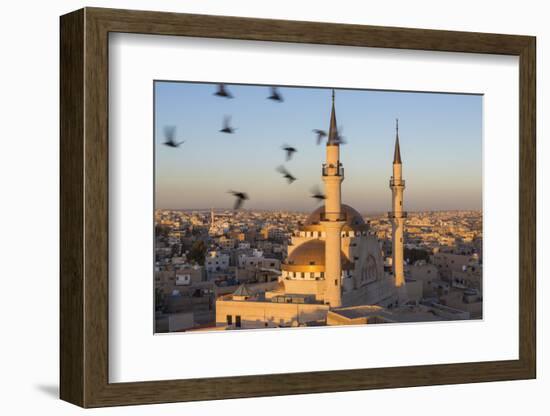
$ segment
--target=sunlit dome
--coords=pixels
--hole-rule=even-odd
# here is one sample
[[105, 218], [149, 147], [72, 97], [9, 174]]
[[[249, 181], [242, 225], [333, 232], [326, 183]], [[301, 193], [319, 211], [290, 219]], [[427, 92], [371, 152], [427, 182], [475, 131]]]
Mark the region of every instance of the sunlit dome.
[[[325, 263], [325, 240], [315, 239], [304, 242], [293, 250], [283, 265], [283, 270], [292, 271], [310, 271], [314, 269], [317, 271], [324, 271]], [[341, 252], [342, 266], [343, 269], [351, 269], [352, 265], [343, 252]]]

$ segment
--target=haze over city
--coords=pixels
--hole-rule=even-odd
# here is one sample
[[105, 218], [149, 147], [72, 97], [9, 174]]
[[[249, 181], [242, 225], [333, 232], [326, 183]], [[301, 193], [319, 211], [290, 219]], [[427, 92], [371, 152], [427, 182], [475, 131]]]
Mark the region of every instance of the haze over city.
[[[235, 98], [222, 100], [213, 96], [215, 84], [155, 82], [155, 197], [157, 209], [181, 209], [230, 208], [235, 200], [228, 190], [245, 191], [251, 199], [244, 204], [244, 209], [263, 210], [312, 211], [317, 204], [310, 196], [310, 189], [317, 184], [321, 187], [319, 161], [323, 159], [324, 146], [317, 146], [313, 129], [328, 130], [331, 89], [280, 87], [284, 102], [268, 101], [269, 86], [227, 85]], [[336, 115], [347, 144], [342, 146], [341, 157], [345, 162], [346, 178], [342, 185], [342, 200], [362, 212], [386, 212], [390, 205], [388, 186], [395, 134], [395, 118], [399, 118], [401, 146], [405, 166], [403, 171], [408, 183], [406, 207], [407, 211], [444, 210], [480, 210], [482, 205], [482, 95], [472, 95], [353, 90], [336, 90]], [[163, 146], [163, 128], [168, 125], [176, 126], [176, 140], [186, 140], [178, 149]], [[232, 115], [231, 124], [238, 129], [233, 134], [219, 133], [225, 115]], [[282, 164], [298, 179], [289, 185], [275, 169]], [[298, 150], [286, 164], [282, 144], [292, 145]]]

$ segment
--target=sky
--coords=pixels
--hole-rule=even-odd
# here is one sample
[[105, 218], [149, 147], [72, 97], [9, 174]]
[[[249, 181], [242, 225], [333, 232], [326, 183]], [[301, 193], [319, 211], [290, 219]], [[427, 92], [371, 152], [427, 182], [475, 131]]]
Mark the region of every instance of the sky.
[[[263, 210], [311, 211], [318, 205], [309, 195], [312, 187], [322, 187], [321, 166], [325, 158], [325, 144], [317, 145], [313, 129], [329, 130], [332, 90], [327, 88], [278, 87], [285, 101], [278, 102], [267, 99], [270, 93], [268, 86], [226, 84], [234, 99], [215, 96], [216, 84], [155, 81], [155, 203], [157, 209], [220, 209], [232, 207], [234, 199], [229, 190], [246, 192], [250, 198], [243, 208]], [[395, 119], [399, 117], [399, 136], [405, 183], [404, 206], [407, 211], [445, 210], [480, 210], [482, 205], [482, 111], [483, 97], [479, 95], [335, 89], [336, 118], [347, 143], [341, 147], [340, 158], [345, 170], [345, 179], [342, 184], [342, 201], [363, 213], [391, 211], [391, 193], [388, 183], [391, 175], [395, 138]], [[176, 141], [186, 140], [179, 148], [163, 146], [165, 126], [176, 126]], [[290, 186], [275, 169], [282, 164], [298, 179]], [[219, 133], [225, 115], [232, 116], [231, 123], [238, 130], [233, 134]], [[285, 161], [284, 143], [293, 146], [298, 150], [289, 162]]]

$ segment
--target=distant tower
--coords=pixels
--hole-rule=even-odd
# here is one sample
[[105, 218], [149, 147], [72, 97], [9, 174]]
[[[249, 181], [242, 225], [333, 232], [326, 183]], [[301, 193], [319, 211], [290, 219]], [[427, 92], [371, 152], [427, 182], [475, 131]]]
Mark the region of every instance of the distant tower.
[[393, 165], [393, 175], [390, 180], [390, 188], [392, 191], [392, 211], [388, 214], [392, 224], [392, 265], [394, 277], [394, 282], [396, 287], [401, 287], [405, 284], [404, 271], [404, 244], [403, 240], [404, 228], [404, 221], [407, 215], [403, 208], [403, 194], [405, 187], [405, 182], [402, 178], [402, 164], [400, 152], [398, 126], [398, 121], [396, 118], [396, 136]]
[[210, 222], [211, 228], [214, 224], [215, 218], [214, 210], [215, 209], [211, 208], [211, 215]]
[[334, 100], [334, 89], [332, 92], [332, 105], [330, 125], [326, 148], [326, 163], [323, 164], [322, 173], [326, 196], [325, 205], [325, 212], [321, 216], [322, 223], [324, 227], [326, 235], [325, 246], [325, 303], [327, 303], [332, 307], [338, 307], [342, 305], [341, 296], [341, 277], [342, 273], [341, 258], [341, 232], [346, 220], [341, 210], [341, 184], [344, 179], [344, 170], [339, 159], [339, 147], [340, 139], [337, 128]]

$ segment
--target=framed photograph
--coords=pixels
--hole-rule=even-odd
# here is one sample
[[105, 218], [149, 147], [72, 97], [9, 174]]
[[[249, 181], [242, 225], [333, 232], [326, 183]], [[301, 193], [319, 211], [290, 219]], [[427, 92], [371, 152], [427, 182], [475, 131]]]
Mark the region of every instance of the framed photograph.
[[60, 319], [61, 399], [85, 407], [95, 407], [536, 378], [535, 287], [536, 210], [535, 171], [535, 37], [91, 8], [84, 8], [61, 17], [61, 290]]

